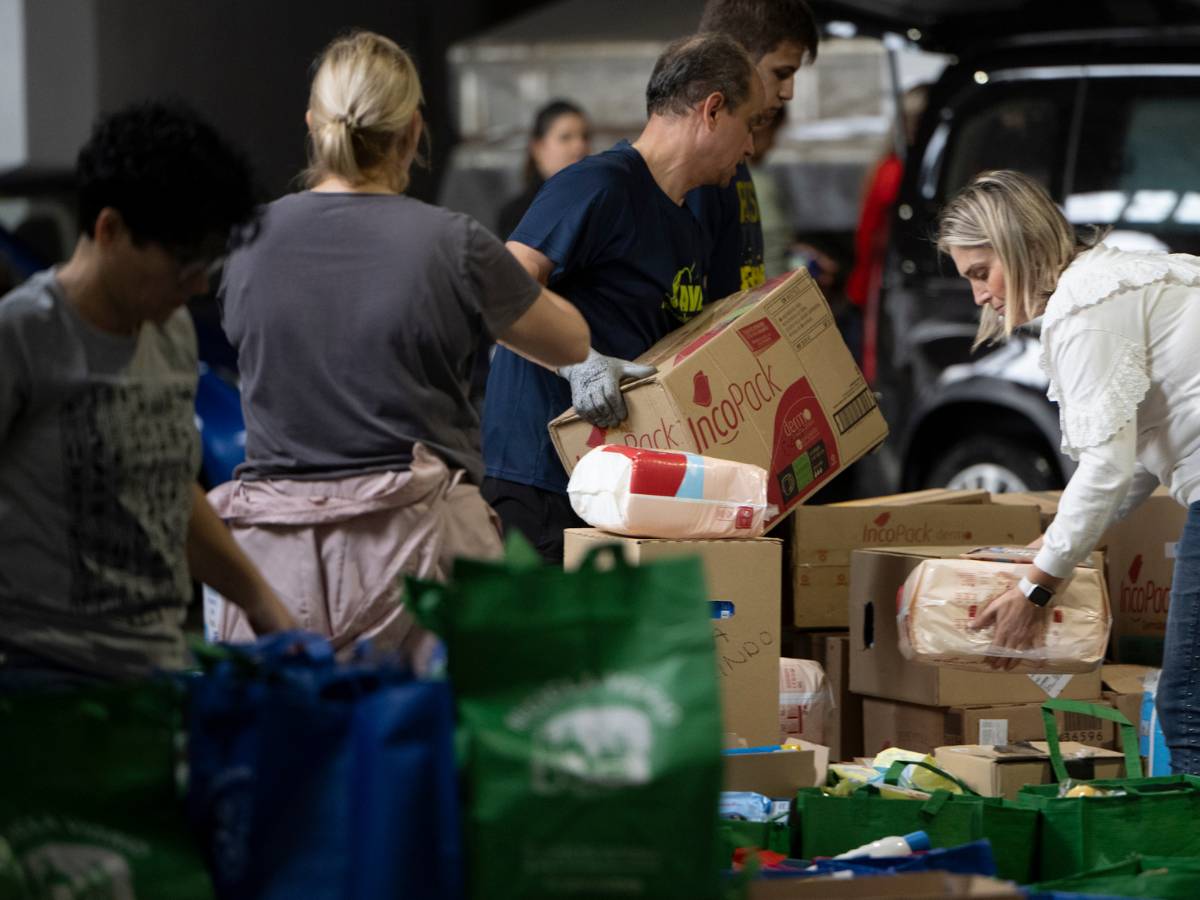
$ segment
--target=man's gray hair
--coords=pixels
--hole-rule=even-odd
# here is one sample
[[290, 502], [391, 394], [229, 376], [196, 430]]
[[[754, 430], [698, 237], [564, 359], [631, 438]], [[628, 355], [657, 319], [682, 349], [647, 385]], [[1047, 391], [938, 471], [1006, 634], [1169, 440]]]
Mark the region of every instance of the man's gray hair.
[[701, 33], [674, 41], [663, 52], [657, 60], [647, 86], [646, 95], [648, 115], [682, 115], [713, 93], [722, 93], [731, 109], [736, 109], [749, 98], [752, 90], [752, 80], [758, 76], [753, 63], [744, 48], [732, 38], [718, 33]]

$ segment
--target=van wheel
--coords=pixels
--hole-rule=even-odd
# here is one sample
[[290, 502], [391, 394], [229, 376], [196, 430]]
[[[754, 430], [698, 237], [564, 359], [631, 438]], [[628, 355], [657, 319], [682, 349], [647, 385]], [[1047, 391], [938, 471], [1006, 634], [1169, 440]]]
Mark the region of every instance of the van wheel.
[[1004, 493], [1058, 489], [1063, 486], [1056, 461], [1048, 458], [1044, 449], [1021, 445], [1004, 438], [977, 435], [954, 445], [945, 453], [933, 461], [924, 480], [926, 487], [942, 487], [954, 489], [983, 489], [993, 493]]

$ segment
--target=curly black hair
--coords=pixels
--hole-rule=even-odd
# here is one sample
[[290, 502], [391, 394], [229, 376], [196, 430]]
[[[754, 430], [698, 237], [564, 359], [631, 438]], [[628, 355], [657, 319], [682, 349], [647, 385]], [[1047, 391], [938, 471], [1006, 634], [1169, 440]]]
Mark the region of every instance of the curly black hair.
[[174, 99], [136, 104], [99, 119], [77, 158], [76, 173], [80, 228], [91, 237], [99, 211], [108, 206], [118, 211], [136, 243], [151, 242], [179, 250], [237, 242], [251, 232], [257, 203], [251, 170], [244, 156], [184, 102]]

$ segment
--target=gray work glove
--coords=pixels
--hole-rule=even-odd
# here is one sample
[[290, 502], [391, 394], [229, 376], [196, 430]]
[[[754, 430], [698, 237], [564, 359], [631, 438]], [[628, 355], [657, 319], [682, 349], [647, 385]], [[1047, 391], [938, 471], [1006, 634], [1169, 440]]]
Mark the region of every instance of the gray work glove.
[[637, 364], [600, 354], [592, 348], [584, 361], [558, 369], [558, 373], [570, 383], [572, 402], [579, 416], [593, 425], [604, 428], [616, 427], [627, 418], [627, 408], [619, 386], [623, 380], [646, 378], [656, 373], [656, 367]]

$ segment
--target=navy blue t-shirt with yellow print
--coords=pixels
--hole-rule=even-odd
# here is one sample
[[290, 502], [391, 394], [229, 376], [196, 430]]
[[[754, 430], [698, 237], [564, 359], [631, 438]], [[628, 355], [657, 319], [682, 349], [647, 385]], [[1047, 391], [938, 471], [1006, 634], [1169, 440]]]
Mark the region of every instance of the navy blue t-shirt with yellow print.
[[[600, 353], [630, 361], [700, 311], [705, 301], [706, 246], [701, 227], [687, 207], [675, 204], [658, 186], [640, 154], [624, 140], [605, 152], [591, 156], [553, 176], [543, 187], [509, 239], [539, 250], [555, 264], [547, 286], [577, 305], [591, 329], [591, 346]], [[483, 444], [487, 475], [560, 493], [566, 492], [567, 477], [550, 440], [546, 424], [571, 406], [569, 384], [561, 377], [499, 346], [493, 360], [487, 386], [483, 423]]]
[[688, 193], [685, 202], [702, 226], [707, 246], [708, 296], [715, 301], [739, 291], [755, 288], [765, 281], [764, 242], [756, 191], [749, 169], [743, 161], [728, 187], [702, 186]]

